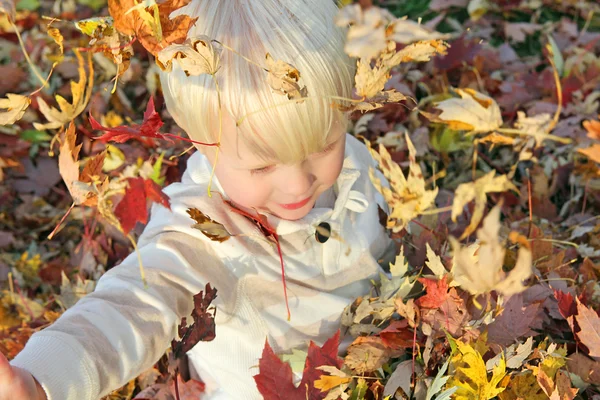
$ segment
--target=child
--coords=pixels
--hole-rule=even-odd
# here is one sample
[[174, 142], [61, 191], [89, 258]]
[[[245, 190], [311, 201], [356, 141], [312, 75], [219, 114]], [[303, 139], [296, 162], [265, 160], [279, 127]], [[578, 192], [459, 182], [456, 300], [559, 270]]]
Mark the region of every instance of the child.
[[[164, 189], [171, 199], [171, 210], [154, 205], [151, 218], [138, 243], [149, 286], [145, 289], [140, 278], [137, 257], [134, 253], [100, 279], [95, 292], [82, 299], [53, 325], [32, 336], [24, 350], [9, 364], [0, 360], [0, 400], [15, 399], [83, 400], [100, 398], [153, 365], [168, 348], [182, 317], [190, 315], [193, 295], [204, 289], [207, 282], [218, 289], [215, 341], [199, 343], [188, 353], [191, 367], [206, 384], [204, 399], [261, 399], [253, 379], [266, 339], [278, 354], [307, 345], [310, 339], [321, 345], [338, 330], [341, 311], [357, 297], [369, 292], [370, 282], [381, 270], [378, 261], [392, 242], [379, 222], [378, 207], [388, 208], [371, 183], [368, 172], [375, 164], [364, 144], [346, 133], [348, 119], [330, 105], [332, 96], [351, 97], [354, 63], [343, 53], [344, 33], [332, 24], [338, 10], [333, 0], [194, 0], [180, 12], [200, 18], [188, 36], [209, 35], [260, 65], [268, 53], [297, 67], [310, 98], [300, 103], [274, 92], [267, 84], [265, 70], [231, 51], [224, 49], [217, 77], [223, 106], [221, 144], [211, 196], [206, 195], [216, 148], [200, 146], [190, 158], [182, 181]], [[218, 141], [219, 113], [214, 81], [210, 75], [188, 76], [174, 62], [174, 70], [161, 76], [167, 106], [177, 123], [195, 140], [212, 143]], [[256, 216], [256, 210], [267, 217], [279, 236], [282, 248], [291, 318], [288, 322], [278, 252], [250, 219], [232, 211], [217, 192], [240, 208]], [[196, 207], [235, 235], [224, 242], [211, 241], [194, 227], [186, 209]], [[319, 225], [332, 235], [314, 235]], [[237, 128], [235, 122], [248, 115]]]

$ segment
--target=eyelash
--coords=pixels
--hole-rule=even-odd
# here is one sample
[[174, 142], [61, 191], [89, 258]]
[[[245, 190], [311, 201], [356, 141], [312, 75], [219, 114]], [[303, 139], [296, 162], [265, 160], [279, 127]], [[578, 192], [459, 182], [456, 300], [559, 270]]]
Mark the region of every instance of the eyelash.
[[[264, 167], [250, 170], [251, 175], [264, 174], [270, 171], [275, 166], [271, 165]], [[323, 150], [316, 154], [324, 154], [330, 152], [335, 146], [335, 142], [333, 142]]]

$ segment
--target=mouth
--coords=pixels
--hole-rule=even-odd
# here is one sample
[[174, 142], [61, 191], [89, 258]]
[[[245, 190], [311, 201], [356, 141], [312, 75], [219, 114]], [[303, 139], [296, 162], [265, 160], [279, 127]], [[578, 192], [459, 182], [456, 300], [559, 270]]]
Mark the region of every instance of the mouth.
[[286, 204], [279, 204], [282, 208], [290, 210], [293, 210], [301, 208], [304, 206], [311, 200], [312, 196], [310, 196], [304, 200], [301, 201], [296, 203]]

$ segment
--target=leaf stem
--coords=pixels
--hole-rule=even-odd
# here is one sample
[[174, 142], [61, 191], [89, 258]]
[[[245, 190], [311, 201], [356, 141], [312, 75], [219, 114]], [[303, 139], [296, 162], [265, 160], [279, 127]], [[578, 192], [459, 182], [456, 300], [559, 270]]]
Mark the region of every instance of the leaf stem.
[[133, 237], [130, 233], [125, 236], [129, 239], [133, 246], [137, 256], [139, 265], [141, 278], [144, 285], [144, 289], [148, 289], [148, 285], [146, 279], [145, 272], [142, 261], [141, 254]]
[[58, 232], [59, 228], [67, 217], [71, 212], [75, 205], [75, 203], [73, 202], [70, 207], [67, 211], [63, 216], [52, 232], [48, 235], [47, 239], [50, 240], [52, 240], [55, 234]]
[[232, 48], [219, 41], [213, 38], [212, 42], [216, 42], [217, 43], [224, 48], [234, 53], [245, 60], [249, 63], [258, 67], [266, 71], [268, 71], [268, 69], [264, 68], [265, 67], [251, 60]]
[[25, 47], [25, 45], [20, 34], [19, 29], [9, 16], [7, 14], [7, 18], [9, 23], [13, 28], [17, 37], [23, 53], [30, 67], [34, 74], [39, 80], [42, 84], [42, 87], [46, 87], [47, 83], [41, 75], [30, 58], [30, 57]]
[[219, 130], [217, 148], [215, 154], [215, 160], [213, 164], [211, 173], [207, 189], [208, 194], [209, 198], [212, 198], [211, 188], [213, 179], [215, 172], [219, 154], [220, 148], [221, 139], [223, 128], [223, 118], [221, 98], [220, 89], [217, 78], [213, 72], [212, 76], [215, 83], [216, 90], [218, 102], [218, 108]]

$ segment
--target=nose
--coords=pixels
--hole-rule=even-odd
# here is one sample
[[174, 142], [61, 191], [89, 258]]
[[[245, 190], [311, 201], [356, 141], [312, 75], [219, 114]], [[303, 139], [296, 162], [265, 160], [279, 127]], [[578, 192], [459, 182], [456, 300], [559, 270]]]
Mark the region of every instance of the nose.
[[310, 192], [316, 177], [312, 172], [307, 163], [300, 163], [302, 164], [297, 164], [286, 166], [286, 171], [282, 174], [282, 178], [279, 185], [279, 189], [288, 199], [290, 203], [300, 201], [313, 194]]

